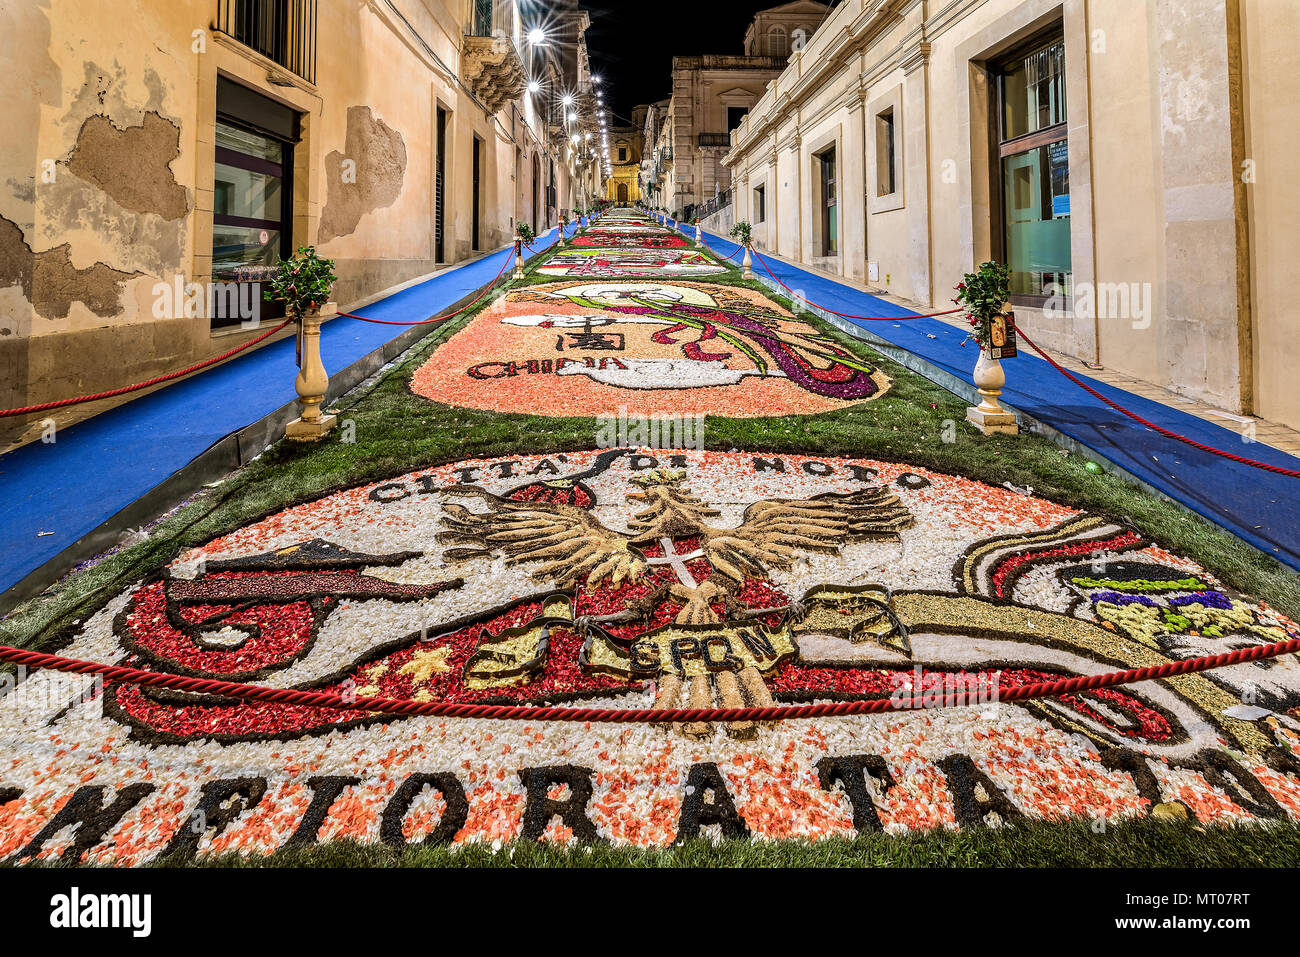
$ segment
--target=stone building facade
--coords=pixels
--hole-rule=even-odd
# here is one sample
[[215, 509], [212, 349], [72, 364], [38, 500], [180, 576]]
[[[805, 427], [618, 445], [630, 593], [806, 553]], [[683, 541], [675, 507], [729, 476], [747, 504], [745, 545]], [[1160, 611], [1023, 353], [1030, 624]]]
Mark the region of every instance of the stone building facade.
[[674, 57], [672, 69], [672, 90], [662, 128], [657, 131], [657, 153], [662, 161], [656, 185], [661, 205], [680, 216], [689, 216], [695, 206], [706, 202], [731, 186], [731, 172], [722, 162], [730, 143], [729, 134], [785, 67], [792, 50], [810, 38], [829, 10], [825, 4], [801, 0], [760, 11], [749, 25], [744, 38], [744, 54]]
[[672, 160], [670, 141], [666, 120], [670, 98], [647, 105], [642, 137], [643, 155], [639, 177], [643, 201], [653, 208], [666, 208], [663, 187], [667, 166]]
[[1286, 291], [1300, 213], [1300, 184], [1290, 172], [1300, 139], [1295, 119], [1300, 3], [1269, 0], [843, 0], [733, 132], [725, 163], [737, 182], [735, 217], [753, 222], [756, 243], [786, 257], [877, 286], [927, 307], [944, 308], [963, 273], [989, 258], [1011, 263], [1017, 320], [1042, 344], [1219, 406], [1300, 427], [1300, 394], [1293, 388], [1293, 371], [1300, 362], [1300, 329]]
[[608, 179], [606, 199], [622, 207], [642, 202], [641, 179], [640, 174], [644, 151], [643, 144], [645, 120], [649, 105], [642, 105], [633, 109], [630, 124], [607, 127], [607, 155], [612, 171]]
[[[584, 175], [597, 196], [604, 188], [597, 158], [572, 150], [564, 121], [552, 128], [553, 100], [591, 84], [582, 35], [589, 21], [574, 0], [554, 5], [542, 43], [530, 43], [518, 0], [247, 0], [175, 0], [134, 4], [130, 14], [97, 0], [49, 0], [0, 6], [6, 65], [0, 84], [9, 122], [0, 163], [0, 408], [120, 387], [225, 351], [255, 335], [231, 302], [253, 303], [252, 283], [281, 257], [306, 244], [337, 261], [336, 298], [343, 308], [509, 242], [520, 219], [545, 230], [574, 205]], [[215, 283], [237, 285], [236, 295], [209, 295]], [[594, 130], [594, 118], [583, 112], [576, 125]]]

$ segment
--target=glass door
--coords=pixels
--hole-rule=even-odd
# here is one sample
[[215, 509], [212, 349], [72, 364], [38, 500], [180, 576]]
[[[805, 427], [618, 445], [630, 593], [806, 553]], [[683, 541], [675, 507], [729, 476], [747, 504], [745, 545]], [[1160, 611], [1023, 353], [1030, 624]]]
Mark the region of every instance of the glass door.
[[1068, 297], [1072, 294], [1069, 171], [1066, 114], [1065, 49], [1060, 35], [1039, 42], [1003, 62], [998, 71], [1000, 186], [1002, 204], [1004, 260], [1011, 266], [1011, 290], [1014, 302], [1038, 304], [1054, 293]]
[[838, 211], [836, 177], [836, 150], [832, 148], [818, 155], [820, 169], [822, 220], [822, 256], [835, 256], [838, 251]]

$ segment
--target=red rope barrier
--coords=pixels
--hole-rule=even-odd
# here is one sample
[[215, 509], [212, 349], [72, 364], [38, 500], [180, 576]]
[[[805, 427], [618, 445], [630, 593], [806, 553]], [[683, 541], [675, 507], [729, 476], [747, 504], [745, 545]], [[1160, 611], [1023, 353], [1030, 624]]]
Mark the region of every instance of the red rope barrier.
[[[374, 712], [402, 716], [608, 723], [659, 723], [771, 721], [846, 716], [935, 708], [936, 704], [917, 697], [899, 701], [890, 698], [821, 704], [743, 708], [650, 709], [584, 708], [484, 705], [371, 698], [245, 685], [100, 664], [0, 646], [0, 660], [18, 665], [75, 674], [101, 676], [104, 680], [197, 694], [332, 710]], [[1288, 641], [1243, 649], [1229, 653], [1122, 672], [1039, 683], [997, 692], [997, 701], [1007, 703], [1053, 697], [1208, 671], [1241, 663], [1265, 660], [1300, 651], [1300, 637]], [[973, 703], [960, 693], [943, 697], [937, 708], [961, 707]]]
[[1031, 339], [1012, 320], [1010, 324], [1024, 341], [1056, 370], [1076, 385], [1115, 410], [1144, 426], [1164, 436], [1184, 443], [1201, 451], [1209, 453], [1252, 467], [1293, 478], [1300, 478], [1300, 471], [1293, 470], [1265, 463], [1206, 445], [1155, 424], [1120, 405], [1089, 386], [1060, 365]]
[[840, 312], [818, 304], [797, 293], [784, 283], [772, 272], [763, 258], [751, 247], [753, 253], [770, 277], [797, 298], [817, 308], [844, 318], [859, 320], [891, 322], [924, 318], [933, 318], [963, 312], [961, 308], [928, 314], [888, 317], [853, 315]]
[[494, 287], [513, 259], [513, 250], [505, 258], [501, 269], [491, 282], [480, 293], [474, 300], [452, 313], [420, 321], [408, 322], [382, 320], [370, 318], [341, 311], [339, 315], [369, 323], [396, 326], [417, 326], [446, 321], [459, 315], [471, 308], [484, 298]]
[[209, 367], [234, 356], [256, 345], [279, 332], [295, 320], [289, 319], [270, 331], [222, 354], [175, 372], [162, 375], [146, 381], [104, 392], [54, 401], [28, 407], [0, 410], [0, 418], [24, 415], [125, 395], [186, 376]]

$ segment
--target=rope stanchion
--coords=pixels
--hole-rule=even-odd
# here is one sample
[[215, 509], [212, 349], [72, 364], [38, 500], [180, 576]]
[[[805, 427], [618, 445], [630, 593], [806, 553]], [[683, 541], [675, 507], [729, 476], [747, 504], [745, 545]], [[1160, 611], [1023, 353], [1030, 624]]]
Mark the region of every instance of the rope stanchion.
[[338, 315], [369, 323], [396, 326], [419, 326], [443, 322], [458, 316], [474, 306], [479, 302], [494, 288], [501, 277], [512, 262], [513, 254], [509, 252], [504, 258], [501, 269], [496, 276], [480, 293], [474, 300], [454, 312], [424, 320], [408, 322], [376, 319], [341, 311]]
[[[243, 700], [340, 711], [361, 711], [403, 716], [596, 723], [667, 723], [773, 721], [876, 714], [889, 712], [969, 706], [970, 700], [959, 693], [946, 696], [938, 702], [918, 696], [903, 700], [889, 698], [821, 704], [738, 708], [638, 709], [518, 706], [399, 700], [253, 686], [108, 665], [0, 646], [0, 660], [21, 666], [73, 674], [99, 676], [109, 683], [120, 683]], [[1128, 671], [1043, 682], [997, 692], [997, 702], [1012, 703], [1098, 690], [1212, 670], [1243, 663], [1260, 661], [1300, 652], [1300, 637], [1288, 641], [1242, 649], [1233, 652]]]
[[775, 275], [758, 252], [751, 247], [751, 251], [771, 278], [793, 295], [817, 308], [841, 317], [856, 320], [891, 322], [903, 321], [926, 318], [932, 318], [959, 313], [965, 311], [960, 308], [925, 314], [887, 317], [856, 315], [839, 312], [814, 302], [798, 294]]
[[178, 371], [159, 376], [149, 380], [116, 389], [88, 395], [53, 401], [28, 407], [0, 410], [0, 418], [19, 416], [71, 406], [133, 393], [156, 385], [175, 380], [210, 367], [243, 352], [264, 341], [291, 324], [295, 320], [289, 319], [273, 329], [231, 350]]
[[1300, 472], [1262, 462], [1203, 444], [1183, 435], [1164, 428], [1127, 409], [1091, 387], [1064, 368], [1033, 341], [1011, 320], [1010, 325], [1027, 344], [1056, 370], [1074, 384], [1102, 402], [1132, 420], [1168, 438], [1181, 442], [1199, 450], [1251, 467], [1294, 478], [1300, 478]]

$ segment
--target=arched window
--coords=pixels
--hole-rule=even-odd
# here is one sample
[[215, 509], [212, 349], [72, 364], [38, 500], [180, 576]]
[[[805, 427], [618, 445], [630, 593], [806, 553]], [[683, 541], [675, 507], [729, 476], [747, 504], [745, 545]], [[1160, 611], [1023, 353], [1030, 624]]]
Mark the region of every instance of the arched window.
[[769, 31], [769, 55], [775, 57], [785, 57], [789, 55], [789, 52], [786, 32], [782, 27], [776, 26]]

